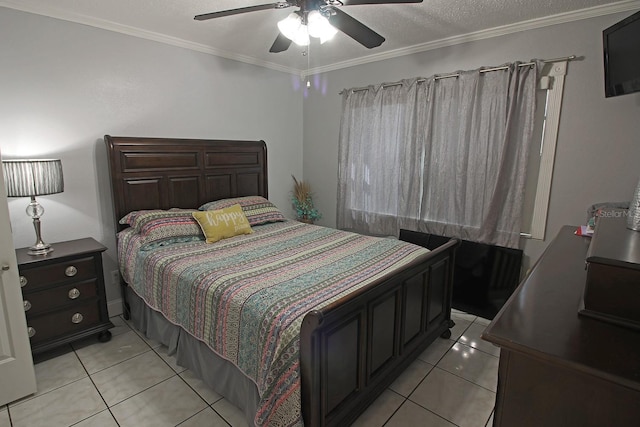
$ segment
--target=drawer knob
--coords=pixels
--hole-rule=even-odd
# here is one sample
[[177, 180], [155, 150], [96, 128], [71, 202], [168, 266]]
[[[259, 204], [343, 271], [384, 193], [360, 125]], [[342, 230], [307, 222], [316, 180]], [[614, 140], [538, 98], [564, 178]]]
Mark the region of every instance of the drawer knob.
[[76, 288], [72, 288], [68, 293], [69, 300], [70, 299], [77, 299], [80, 295], [80, 291]]
[[20, 286], [23, 287], [27, 285], [28, 281], [26, 277], [24, 276], [20, 276]]
[[24, 310], [25, 312], [29, 310], [32, 306], [32, 305], [29, 300], [24, 300], [23, 302]]
[[28, 334], [29, 338], [30, 338], [34, 336], [35, 336], [36, 332], [36, 330], [32, 327], [28, 327]]
[[72, 277], [76, 275], [77, 273], [77, 269], [75, 266], [71, 265], [72, 266], [68, 266], [65, 270], [65, 275], [68, 277]]
[[83, 315], [80, 313], [75, 313], [72, 317], [71, 319], [72, 323], [77, 324], [81, 323], [83, 320]]

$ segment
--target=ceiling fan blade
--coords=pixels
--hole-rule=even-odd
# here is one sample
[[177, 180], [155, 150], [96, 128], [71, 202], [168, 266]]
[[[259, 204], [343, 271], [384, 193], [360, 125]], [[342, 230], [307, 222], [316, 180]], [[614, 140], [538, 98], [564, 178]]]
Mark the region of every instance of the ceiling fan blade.
[[414, 3], [422, 3], [424, 0], [342, 0], [343, 5], [347, 6], [352, 5], [378, 4], [391, 4]]
[[335, 28], [341, 31], [369, 49], [379, 46], [385, 41], [385, 38], [357, 20], [344, 12], [336, 8], [332, 9], [335, 13], [330, 16], [329, 21]]
[[286, 8], [292, 6], [292, 4], [285, 2], [276, 2], [278, 3], [273, 3], [233, 9], [217, 12], [208, 13], [194, 16], [194, 19], [200, 21], [221, 17], [245, 13], [250, 12], [273, 9], [281, 9]]
[[269, 52], [274, 53], [282, 52], [287, 50], [290, 46], [292, 42], [293, 41], [289, 39], [283, 35], [279, 32], [277, 37], [270, 49]]

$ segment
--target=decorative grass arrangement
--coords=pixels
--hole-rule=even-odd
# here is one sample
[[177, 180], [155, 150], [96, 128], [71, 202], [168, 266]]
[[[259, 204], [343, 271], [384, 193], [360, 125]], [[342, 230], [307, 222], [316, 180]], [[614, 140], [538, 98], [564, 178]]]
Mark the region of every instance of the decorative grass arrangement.
[[321, 218], [321, 215], [314, 206], [312, 198], [312, 193], [310, 185], [302, 180], [298, 180], [292, 175], [294, 182], [294, 186], [292, 198], [292, 202], [296, 212], [296, 219], [301, 222], [312, 223]]

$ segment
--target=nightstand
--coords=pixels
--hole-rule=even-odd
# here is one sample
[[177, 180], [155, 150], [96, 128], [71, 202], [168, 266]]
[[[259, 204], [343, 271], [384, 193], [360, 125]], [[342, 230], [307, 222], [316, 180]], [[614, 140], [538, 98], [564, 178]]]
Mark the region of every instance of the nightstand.
[[16, 252], [28, 329], [32, 351], [35, 354], [97, 333], [99, 341], [107, 342], [111, 337], [111, 333], [108, 329], [113, 326], [108, 317], [102, 262], [102, 254], [107, 248], [90, 238], [81, 239], [51, 244], [54, 250], [48, 254], [35, 256], [27, 254], [28, 248], [17, 249]]

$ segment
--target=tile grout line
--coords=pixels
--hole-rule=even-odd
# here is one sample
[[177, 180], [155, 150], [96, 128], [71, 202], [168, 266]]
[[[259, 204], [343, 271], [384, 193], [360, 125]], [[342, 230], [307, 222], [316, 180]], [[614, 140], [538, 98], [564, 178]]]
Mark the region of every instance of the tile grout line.
[[[437, 366], [436, 365], [434, 369], [436, 368], [443, 372], [450, 374], [466, 382], [483, 389], [494, 394], [497, 394], [497, 392], [493, 391], [471, 381], [467, 379], [455, 374]], [[410, 397], [406, 398], [410, 400], [414, 403], [424, 408], [424, 409], [428, 409], [416, 402], [410, 399]], [[421, 383], [426, 379], [428, 375], [420, 382]], [[429, 374], [434, 371], [432, 369], [429, 373]]]
[[[416, 405], [441, 419], [442, 419], [456, 427], [460, 427], [459, 425], [428, 409], [420, 405], [406, 397], [403, 396], [393, 390], [389, 388], [387, 389], [400, 396], [404, 399], [403, 401], [385, 421], [381, 427], [386, 426], [391, 420], [407, 402], [408, 401]], [[429, 375], [427, 374], [425, 378]], [[484, 426], [486, 427], [486, 422]]]
[[8, 418], [9, 416], [9, 421], [10, 427], [13, 427], [13, 423], [9, 407], [9, 404], [6, 405], [7, 412]]
[[495, 404], [494, 407], [491, 412], [485, 424], [485, 427], [492, 427], [494, 426], [489, 426], [489, 422], [494, 414], [495, 410]]
[[[152, 347], [144, 338], [150, 339], [141, 333], [142, 332], [135, 329], [124, 319], [122, 319], [125, 325], [140, 337], [161, 360], [174, 372], [176, 376], [182, 380], [199, 398], [203, 400], [206, 405], [224, 421], [227, 425], [231, 426], [231, 423], [220, 413], [212, 406], [225, 398], [221, 396], [218, 400], [210, 404], [180, 375], [184, 372], [189, 371], [186, 367], [181, 373], [176, 372], [170, 364], [158, 353], [157, 349], [163, 347], [162, 343], [156, 348]], [[197, 412], [179, 423], [178, 425], [183, 423], [206, 409], [205, 407], [202, 410]], [[173, 356], [169, 356], [167, 352], [167, 357], [171, 357], [176, 358]], [[209, 387], [206, 382], [204, 386]], [[176, 359], [176, 365], [179, 366]], [[118, 402], [119, 403], [125, 402], [124, 401]], [[117, 316], [121, 318], [121, 315]]]
[[[110, 414], [117, 425], [120, 426], [119, 422], [113, 413], [111, 408], [125, 401], [130, 398], [135, 396], [173, 377], [172, 376], [131, 396], [111, 406], [106, 401], [96, 384], [92, 376], [93, 375], [134, 359], [147, 353], [153, 351], [164, 363], [168, 365], [175, 375], [179, 376], [163, 358], [144, 340], [124, 321], [124, 325], [130, 330], [119, 335], [123, 335], [127, 333], [132, 332], [141, 339], [144, 343], [149, 348], [141, 353], [128, 358], [108, 367], [99, 370], [90, 375], [88, 370], [72, 344], [70, 345], [71, 349], [85, 371], [88, 377]], [[77, 422], [73, 424], [73, 426], [96, 415], [103, 411], [101, 411], [93, 415]], [[68, 384], [71, 384], [80, 380], [75, 381]], [[117, 318], [121, 316], [113, 316]], [[51, 390], [46, 393], [49, 393]]]
[[382, 425], [382, 427], [383, 427], [387, 424], [406, 402], [408, 398], [407, 398], [403, 396], [391, 389], [388, 386], [386, 390], [388, 390], [397, 395], [402, 397], [403, 399], [402, 403], [396, 408], [390, 416], [386, 419]]
[[[202, 399], [207, 406], [200, 411], [197, 412], [179, 423], [178, 426], [203, 411], [209, 408], [223, 420], [227, 425], [232, 426], [232, 424], [224, 417], [222, 413], [218, 412], [213, 406], [215, 404], [225, 399], [224, 397], [220, 395], [220, 398], [209, 404], [204, 397], [200, 395], [197, 390], [188, 383], [188, 381], [179, 374], [175, 374], [201, 399]], [[205, 382], [200, 379], [207, 388], [211, 389]], [[193, 372], [185, 368], [184, 372]], [[220, 394], [216, 392], [218, 395]]]
[[[85, 379], [90, 377], [86, 368], [80, 359], [75, 352], [75, 351], [69, 343], [69, 348], [74, 354], [78, 361], [81, 365], [87, 375], [86, 377], [79, 378], [62, 385], [53, 388], [41, 394], [37, 395], [34, 394], [30, 396], [27, 396], [14, 402], [13, 406], [21, 405], [22, 404], [61, 389], [61, 388], [66, 387]], [[10, 424], [13, 427], [13, 422], [10, 411], [9, 404], [6, 404], [7, 410], [9, 416]], [[45, 362], [46, 360], [41, 361]]]
[[[411, 391], [406, 398], [389, 387], [386, 389], [403, 398], [403, 401], [385, 421], [382, 426], [386, 426], [393, 417], [400, 409], [408, 401], [433, 414], [451, 424], [460, 427], [453, 422], [432, 411], [416, 402], [410, 399], [411, 393], [412, 395], [433, 371], [455, 344], [459, 343], [460, 338], [473, 323], [472, 321], [462, 332], [456, 340], [446, 339], [448, 341], [454, 342], [449, 347], [426, 374]], [[420, 360], [425, 363], [432, 365], [419, 357], [415, 360]], [[439, 368], [441, 371], [448, 372], [445, 369]]]
[[[475, 385], [493, 393], [495, 394], [498, 392], [489, 389], [468, 379], [461, 376], [454, 372], [450, 372], [450, 371], [441, 367], [440, 368], [437, 364], [434, 366], [444, 372], [448, 373]], [[474, 348], [461, 343], [459, 344], [464, 345], [475, 350], [479, 351], [488, 356], [490, 356], [499, 360], [499, 357], [494, 356], [485, 352], [483, 352]], [[444, 354], [443, 356], [438, 362], [439, 364], [443, 357], [444, 359]], [[453, 345], [447, 352], [452, 349]]]
[[89, 376], [103, 371], [119, 364], [126, 362], [147, 352], [151, 350], [155, 351], [156, 350], [152, 347], [133, 330], [128, 331], [118, 335], [118, 336], [122, 336], [130, 332], [134, 333], [138, 338], [140, 338], [149, 349], [120, 361], [112, 365], [98, 370], [90, 374], [82, 362], [80, 357], [77, 353], [77, 351], [85, 347], [78, 349], [74, 348], [71, 343], [71, 348], [76, 355], [76, 356], [80, 361], [82, 363], [83, 367]]
[[[75, 347], [71, 346], [73, 352], [75, 356], [78, 360], [87, 374], [89, 379], [93, 385], [96, 391], [105, 405], [107, 411], [108, 411], [118, 427], [120, 427], [120, 424], [112, 412], [109, 406], [104, 398], [101, 393], [87, 369], [79, 355], [77, 353]], [[80, 421], [74, 425], [86, 420], [98, 414], [93, 414], [92, 416]], [[118, 364], [114, 365], [115, 366]]]
[[497, 356], [493, 354], [479, 348], [475, 347], [472, 346], [466, 343], [456, 341], [455, 340], [454, 345], [457, 344], [463, 345], [469, 348], [482, 353], [486, 355], [494, 357], [499, 359], [499, 356]]
[[457, 377], [458, 378], [463, 380], [469, 383], [479, 387], [494, 394], [497, 394], [497, 392], [489, 389], [479, 384], [477, 384], [472, 381], [454, 373], [442, 368], [436, 366], [437, 368], [446, 373], [448, 373]]
[[229, 426], [231, 427], [231, 424], [223, 417], [212, 408], [210, 404], [208, 406], [190, 416], [175, 426], [178, 427], [185, 423], [187, 421], [193, 418], [197, 415], [203, 412], [208, 409], [212, 409], [217, 415], [221, 417], [224, 422]]
[[[216, 392], [220, 397], [218, 399], [211, 403], [207, 402], [205, 398], [198, 393], [198, 392], [195, 388], [191, 386], [187, 380], [183, 378], [179, 373], [178, 375], [185, 384], [195, 392], [203, 401], [217, 413], [213, 407], [213, 405], [219, 402], [224, 399], [225, 399], [223, 396]], [[216, 391], [210, 388], [205, 382], [201, 380], [200, 379], [207, 388], [215, 392]], [[187, 372], [188, 370], [187, 371], [183, 371], [183, 372]], [[191, 372], [193, 371], [188, 371]]]
[[[434, 370], [436, 368], [442, 371], [453, 375], [469, 383], [491, 392], [495, 394], [497, 393], [458, 375], [440, 367], [438, 365], [455, 344], [461, 344], [490, 356], [497, 357], [460, 342], [459, 341], [466, 331], [475, 321], [469, 324], [455, 341], [450, 339], [453, 343], [438, 360], [425, 376], [412, 390], [408, 397], [403, 396], [388, 387], [388, 389], [404, 398], [403, 402], [385, 422], [382, 426], [386, 425], [397, 412], [406, 402], [408, 400], [414, 404], [427, 411], [452, 424], [457, 426], [457, 424], [452, 421], [445, 418], [414, 401], [410, 397], [415, 391], [427, 378]], [[493, 408], [483, 427], [487, 427], [487, 424], [492, 415], [496, 408]], [[426, 363], [430, 363], [423, 360], [418, 358], [419, 359]]]
[[[420, 385], [427, 377], [438, 365], [455, 344], [458, 343], [459, 338], [455, 340], [455, 341], [450, 339], [446, 339], [447, 341], [452, 342], [453, 342], [445, 352], [438, 359], [432, 366], [434, 367], [428, 371], [430, 372], [428, 372], [425, 376], [412, 391], [409, 395], [410, 396]], [[422, 359], [421, 360], [419, 355], [417, 359], [418, 359], [426, 363], [431, 364], [431, 363], [427, 361]], [[463, 335], [466, 330], [470, 325], [469, 324], [460, 335], [461, 336]], [[432, 341], [432, 343], [428, 345], [430, 346], [434, 343]], [[426, 351], [430, 347], [427, 347]], [[409, 398], [408, 396], [407, 399]]]
[[[226, 424], [231, 425], [227, 419], [213, 408], [213, 405], [223, 399], [223, 397], [210, 404], [181, 376], [181, 373], [189, 371], [186, 367], [182, 372], [176, 372], [166, 359], [164, 359], [160, 353], [158, 353], [157, 348], [161, 348], [164, 346], [161, 342], [159, 347], [155, 348], [150, 345], [144, 338], [143, 334], [130, 326], [128, 322], [123, 319], [124, 324], [140, 338], [144, 341], [147, 346], [165, 363], [174, 374], [168, 378], [157, 383], [113, 405], [113, 407], [131, 398], [176, 376], [200, 398], [207, 406], [200, 411], [193, 414], [178, 424], [179, 425], [203, 411], [209, 408], [215, 412], [219, 416], [223, 419]], [[175, 357], [167, 354], [167, 357], [171, 357], [175, 359]], [[176, 359], [176, 366], [179, 366]], [[143, 355], [149, 351], [145, 351]], [[111, 408], [107, 405], [109, 409]], [[140, 356], [138, 355], [133, 357]], [[130, 358], [129, 360], [134, 358]]]

